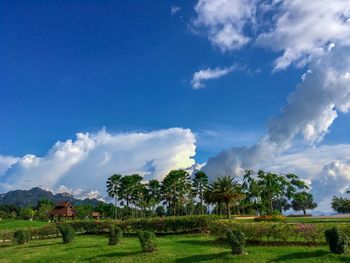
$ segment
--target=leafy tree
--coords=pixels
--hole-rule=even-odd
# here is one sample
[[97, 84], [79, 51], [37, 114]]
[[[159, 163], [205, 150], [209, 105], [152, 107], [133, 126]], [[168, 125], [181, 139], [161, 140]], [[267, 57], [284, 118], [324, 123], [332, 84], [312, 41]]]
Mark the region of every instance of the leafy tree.
[[350, 199], [339, 197], [334, 196], [332, 199], [331, 205], [333, 210], [337, 211], [336, 212], [345, 214], [346, 213], [350, 213]]
[[77, 213], [78, 218], [82, 219], [86, 219], [91, 216], [93, 211], [94, 211], [94, 207], [90, 204], [82, 204], [74, 207]]
[[38, 202], [37, 209], [37, 218], [38, 216], [39, 220], [43, 220], [47, 221], [49, 218], [48, 214], [54, 207], [54, 206], [53, 202], [47, 199], [42, 199]]
[[121, 180], [122, 176], [118, 174], [113, 174], [113, 175], [109, 177], [106, 184], [108, 196], [112, 198], [114, 198], [115, 208], [114, 218], [117, 219], [117, 208], [118, 198], [118, 194], [120, 190], [121, 184]]
[[298, 176], [291, 174], [282, 175], [269, 172], [265, 172], [260, 169], [256, 175], [252, 170], [247, 170], [244, 176], [244, 180], [243, 187], [245, 193], [252, 199], [259, 202], [260, 206], [266, 210], [268, 214], [272, 214], [274, 210], [273, 204], [273, 200], [284, 197], [290, 200], [299, 190], [305, 190], [309, 188], [304, 181], [300, 180]]
[[201, 214], [204, 214], [203, 199], [204, 201], [204, 192], [207, 190], [208, 186], [208, 176], [202, 171], [198, 171], [197, 173], [196, 171], [193, 181], [193, 186], [195, 190], [195, 194], [199, 196], [200, 200]]
[[95, 210], [101, 214], [103, 218], [104, 217], [114, 217], [115, 215], [115, 206], [112, 204], [108, 204], [103, 202], [99, 202], [95, 208]]
[[155, 209], [155, 214], [156, 212], [157, 216], [162, 217], [160, 216], [165, 216], [166, 212], [163, 206], [159, 206]]
[[313, 209], [317, 207], [317, 204], [314, 202], [312, 194], [304, 191], [305, 192], [300, 192], [295, 194], [291, 204], [293, 209], [296, 211], [303, 211], [304, 215], [306, 215], [306, 210], [309, 209], [313, 210]]
[[282, 214], [283, 211], [286, 211], [290, 209], [291, 207], [291, 205], [286, 198], [282, 197], [278, 198], [274, 198], [273, 201], [273, 209], [278, 211]]
[[22, 219], [31, 220], [32, 220], [35, 214], [35, 211], [30, 207], [25, 207], [20, 210], [20, 216]]

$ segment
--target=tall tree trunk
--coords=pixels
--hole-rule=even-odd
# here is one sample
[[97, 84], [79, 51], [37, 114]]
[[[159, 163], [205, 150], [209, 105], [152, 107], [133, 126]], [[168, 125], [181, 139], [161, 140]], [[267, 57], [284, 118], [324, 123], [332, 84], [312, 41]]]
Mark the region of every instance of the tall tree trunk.
[[227, 214], [227, 218], [229, 219], [231, 214], [230, 211], [230, 209], [229, 202], [226, 202]]
[[271, 197], [269, 203], [270, 201], [270, 215], [274, 214], [273, 213], [273, 206], [272, 199]]
[[117, 218], [117, 202], [118, 200], [116, 194], [115, 196], [115, 221]]
[[200, 198], [201, 212], [202, 216], [204, 214], [203, 203], [203, 190], [201, 185], [200, 190]]
[[306, 209], [304, 207], [303, 210], [304, 215], [306, 215]]

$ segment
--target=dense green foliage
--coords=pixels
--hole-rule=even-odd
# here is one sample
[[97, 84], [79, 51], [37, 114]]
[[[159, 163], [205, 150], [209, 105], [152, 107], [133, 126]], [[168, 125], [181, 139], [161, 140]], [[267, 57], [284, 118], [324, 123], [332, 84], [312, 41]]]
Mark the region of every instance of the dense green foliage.
[[348, 249], [348, 242], [347, 238], [344, 233], [341, 232], [338, 228], [334, 227], [325, 231], [325, 236], [331, 252], [333, 253], [340, 254], [346, 253]]
[[26, 230], [22, 229], [18, 230], [16, 230], [13, 235], [13, 239], [15, 243], [19, 244], [23, 244], [29, 241], [31, 236], [30, 237], [30, 232]]
[[332, 200], [331, 205], [334, 210], [339, 213], [350, 213], [350, 199], [347, 198], [337, 197], [334, 196]]
[[303, 214], [306, 215], [306, 211], [307, 209], [311, 209], [311, 210], [317, 207], [317, 204], [314, 202], [312, 194], [311, 194], [307, 192], [300, 192], [295, 194], [294, 195], [293, 199], [294, 198], [291, 203], [291, 207], [296, 211], [303, 211]]
[[235, 230], [233, 231], [229, 229], [227, 232], [226, 236], [231, 248], [232, 254], [243, 254], [245, 245], [246, 244], [245, 237], [244, 233], [238, 230]]
[[123, 236], [123, 232], [121, 228], [117, 226], [111, 225], [110, 224], [109, 231], [109, 240], [108, 244], [111, 245], [117, 245], [121, 240]]
[[156, 242], [156, 238], [155, 234], [151, 231], [145, 230], [147, 231], [140, 231], [138, 232], [138, 236], [143, 253], [144, 252], [153, 252], [156, 250], [157, 250]]
[[58, 227], [58, 229], [60, 233], [62, 236], [63, 243], [69, 243], [73, 241], [75, 236], [75, 232], [73, 228], [68, 224], [59, 224]]
[[[299, 177], [293, 174], [288, 174], [284, 175], [261, 171], [261, 170], [256, 173], [250, 170], [247, 170], [244, 176], [243, 183], [243, 190], [246, 195], [245, 203], [246, 210], [254, 209], [256, 214], [267, 214], [272, 215], [276, 210], [281, 211], [281, 199], [292, 200], [299, 191], [303, 191], [309, 188], [304, 181], [300, 180]], [[274, 208], [274, 203], [278, 205]], [[287, 206], [286, 202], [283, 207]]]

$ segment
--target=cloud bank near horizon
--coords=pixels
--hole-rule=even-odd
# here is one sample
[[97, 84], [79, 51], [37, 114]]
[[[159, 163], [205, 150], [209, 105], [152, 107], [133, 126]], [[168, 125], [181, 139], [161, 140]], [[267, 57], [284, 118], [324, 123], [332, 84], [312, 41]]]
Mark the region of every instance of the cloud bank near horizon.
[[105, 184], [107, 177], [114, 173], [127, 174], [138, 173], [146, 179], [155, 178], [160, 179], [172, 169], [186, 168], [195, 164], [193, 157], [195, 153], [195, 136], [189, 129], [175, 128], [148, 132], [111, 134], [104, 130], [94, 134], [84, 133], [78, 133], [75, 139], [55, 143], [46, 155], [41, 157], [30, 154], [17, 158], [0, 157], [0, 163], [4, 163], [2, 167], [3, 172], [0, 176], [0, 186], [2, 191], [17, 189], [28, 189], [36, 186], [56, 192], [69, 192], [80, 198], [90, 197], [105, 196]]

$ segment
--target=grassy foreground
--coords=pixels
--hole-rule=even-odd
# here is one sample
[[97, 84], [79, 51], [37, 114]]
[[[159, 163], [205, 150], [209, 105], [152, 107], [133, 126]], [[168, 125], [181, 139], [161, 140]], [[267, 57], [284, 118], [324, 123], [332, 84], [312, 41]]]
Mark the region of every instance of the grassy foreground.
[[19, 220], [15, 219], [4, 219], [0, 221], [0, 230], [5, 230], [5, 229], [9, 230], [11, 229], [26, 228], [30, 228], [41, 227], [49, 223], [41, 221], [39, 221]]
[[231, 256], [229, 248], [224, 243], [215, 241], [214, 237], [196, 234], [197, 235], [182, 235], [162, 236], [157, 238], [159, 251], [152, 253], [141, 253], [139, 242], [136, 237], [127, 237], [123, 239], [122, 243], [116, 246], [111, 246], [107, 245], [107, 238], [103, 236], [86, 235], [76, 237], [72, 244], [62, 244], [61, 239], [39, 240], [30, 242], [24, 245], [4, 244], [0, 245], [0, 262], [140, 262], [144, 263], [153, 262], [175, 262], [179, 263], [198, 262], [255, 262], [253, 263], [265, 262], [349, 262], [349, 255], [340, 256], [329, 253], [327, 247], [273, 247], [251, 246], [247, 247], [248, 255], [242, 256]]

